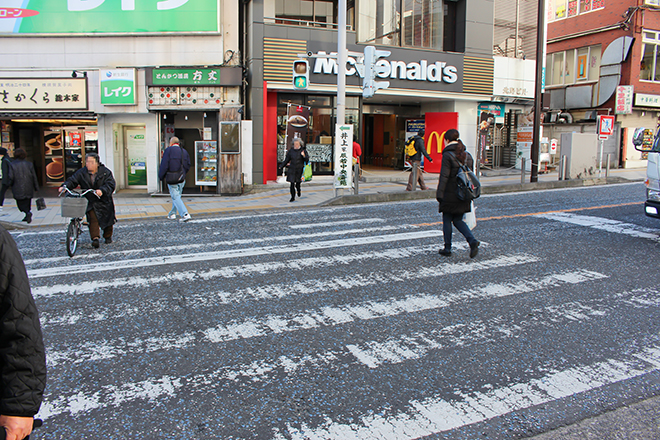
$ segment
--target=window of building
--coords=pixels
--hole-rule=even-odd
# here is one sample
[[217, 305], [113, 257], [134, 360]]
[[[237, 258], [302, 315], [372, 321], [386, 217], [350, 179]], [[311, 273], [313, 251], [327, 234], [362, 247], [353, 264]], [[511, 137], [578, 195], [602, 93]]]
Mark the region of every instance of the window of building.
[[645, 30], [642, 33], [642, 58], [640, 64], [640, 80], [649, 81], [660, 82], [660, 32]]
[[447, 51], [464, 52], [465, 28], [465, 0], [375, 0], [359, 2], [357, 13], [357, 38], [360, 43], [398, 46], [419, 47]]
[[550, 0], [547, 4], [548, 12], [547, 16], [549, 21], [554, 21], [563, 19], [568, 17], [572, 17], [599, 9], [605, 8], [605, 0]]
[[[264, 2], [264, 18], [266, 22], [279, 24], [334, 28], [338, 22], [338, 0], [272, 0]], [[347, 12], [346, 19], [347, 25], [350, 29], [354, 29], [354, 11], [355, 0], [347, 0]]]
[[600, 73], [601, 45], [597, 45], [548, 54], [546, 60], [546, 86], [554, 86], [578, 84], [582, 82], [598, 81]]

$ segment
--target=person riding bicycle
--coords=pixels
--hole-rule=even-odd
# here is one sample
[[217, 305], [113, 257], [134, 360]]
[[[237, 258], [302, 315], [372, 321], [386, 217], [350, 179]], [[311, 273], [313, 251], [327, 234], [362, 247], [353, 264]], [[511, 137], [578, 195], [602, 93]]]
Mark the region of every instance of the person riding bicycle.
[[95, 189], [94, 193], [89, 193], [85, 196], [88, 200], [87, 218], [92, 245], [95, 249], [99, 247], [100, 232], [99, 227], [103, 229], [103, 235], [106, 244], [112, 243], [113, 226], [116, 221], [115, 208], [112, 196], [116, 186], [115, 180], [111, 171], [100, 162], [99, 156], [95, 153], [87, 153], [86, 158], [86, 166], [75, 172], [64, 184], [59, 193], [65, 192], [64, 188], [73, 189], [79, 186], [82, 190]]

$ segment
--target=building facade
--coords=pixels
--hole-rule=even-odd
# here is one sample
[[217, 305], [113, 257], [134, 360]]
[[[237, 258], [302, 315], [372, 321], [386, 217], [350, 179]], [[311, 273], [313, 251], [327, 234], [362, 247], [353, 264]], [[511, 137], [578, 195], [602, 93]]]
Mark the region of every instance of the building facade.
[[241, 89], [244, 74], [240, 64], [239, 7], [237, 2], [218, 0], [202, 2], [122, 2], [99, 0], [40, 1], [8, 0], [3, 3], [0, 24], [3, 46], [0, 64], [0, 121], [2, 125], [2, 145], [11, 149], [24, 148], [35, 165], [41, 185], [56, 187], [84, 164], [85, 154], [97, 152], [104, 163], [114, 171], [118, 187], [155, 192], [161, 189], [157, 176], [160, 157], [171, 136], [177, 135], [195, 162], [187, 177], [185, 186], [227, 193], [240, 192], [240, 177], [224, 182], [217, 182], [218, 168], [226, 167], [227, 175], [241, 174], [236, 155], [241, 149], [238, 142], [243, 109]]
[[610, 166], [637, 167], [646, 165], [646, 154], [635, 150], [632, 145], [632, 136], [635, 128], [644, 127], [648, 129], [646, 148], [650, 149], [650, 141], [657, 130], [660, 113], [660, 63], [657, 58], [660, 54], [660, 8], [657, 0], [550, 0], [547, 7], [548, 35], [546, 66], [546, 90], [548, 99], [543, 103], [550, 109], [544, 128], [556, 137], [563, 132], [572, 131], [595, 134], [597, 115], [615, 115], [615, 133], [604, 144], [602, 163], [610, 153]]

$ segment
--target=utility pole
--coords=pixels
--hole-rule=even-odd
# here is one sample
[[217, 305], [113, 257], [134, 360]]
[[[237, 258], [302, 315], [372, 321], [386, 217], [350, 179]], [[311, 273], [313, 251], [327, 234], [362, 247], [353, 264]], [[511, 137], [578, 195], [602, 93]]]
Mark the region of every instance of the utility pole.
[[545, 11], [545, 0], [538, 0], [538, 7], [537, 36], [536, 59], [536, 74], [535, 91], [533, 136], [531, 150], [531, 169], [530, 182], [538, 182], [538, 170], [540, 143], [540, 125], [542, 105], [542, 92], [543, 70], [544, 39], [545, 29], [544, 21]]
[[336, 123], [341, 125], [345, 124], [345, 103], [346, 97], [345, 93], [346, 85], [346, 65], [347, 61], [346, 44], [346, 12], [347, 4], [346, 0], [339, 0], [338, 9], [338, 43], [337, 62], [338, 66], [337, 83], [337, 119]]

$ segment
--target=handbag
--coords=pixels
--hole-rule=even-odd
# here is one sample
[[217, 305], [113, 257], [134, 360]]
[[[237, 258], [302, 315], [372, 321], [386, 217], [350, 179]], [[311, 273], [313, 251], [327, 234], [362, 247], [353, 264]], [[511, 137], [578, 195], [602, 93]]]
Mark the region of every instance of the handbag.
[[306, 182], [312, 180], [312, 170], [311, 163], [307, 163], [304, 167], [303, 172], [303, 178], [302, 180]]
[[46, 209], [46, 206], [44, 198], [37, 198], [35, 202], [36, 204], [37, 210], [41, 211], [42, 210]]
[[471, 211], [465, 213], [463, 219], [465, 223], [466, 223], [470, 230], [473, 230], [476, 226], [476, 211], [475, 213], [476, 208], [473, 202], [470, 203]]

